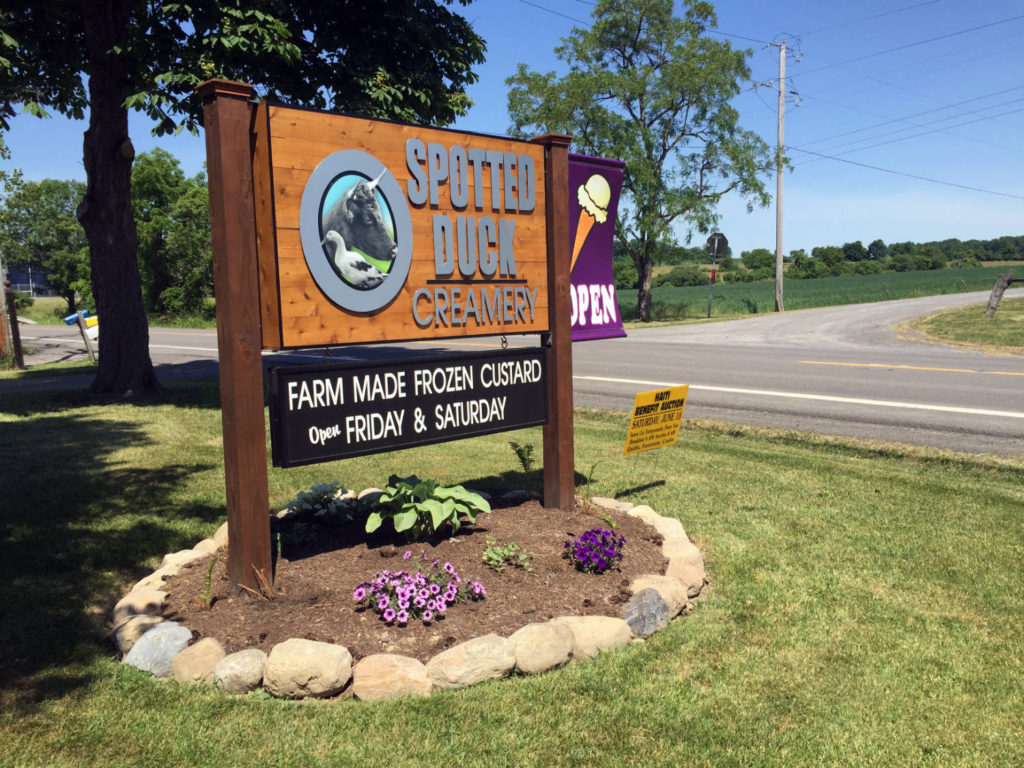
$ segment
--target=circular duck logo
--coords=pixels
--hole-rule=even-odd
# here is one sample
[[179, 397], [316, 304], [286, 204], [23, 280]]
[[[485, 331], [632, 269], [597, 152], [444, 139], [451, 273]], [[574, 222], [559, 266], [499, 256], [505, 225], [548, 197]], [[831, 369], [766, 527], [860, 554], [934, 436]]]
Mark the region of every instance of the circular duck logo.
[[314, 170], [305, 187], [300, 207], [300, 238], [306, 263], [318, 287], [336, 304], [352, 312], [372, 313], [390, 303], [402, 289], [411, 267], [412, 243], [411, 218], [399, 184], [391, 172], [374, 156], [358, 150], [345, 150], [328, 155]]

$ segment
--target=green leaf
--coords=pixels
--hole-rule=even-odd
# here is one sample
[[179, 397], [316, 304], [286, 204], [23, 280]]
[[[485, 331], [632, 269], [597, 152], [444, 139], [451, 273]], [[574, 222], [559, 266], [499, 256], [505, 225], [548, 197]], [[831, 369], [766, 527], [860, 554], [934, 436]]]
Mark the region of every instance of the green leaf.
[[394, 527], [396, 532], [403, 532], [412, 528], [419, 521], [419, 516], [415, 510], [407, 510], [394, 515], [393, 519]]
[[380, 527], [383, 521], [379, 512], [373, 512], [368, 516], [365, 528], [366, 533], [372, 533]]
[[444, 505], [438, 499], [428, 499], [422, 503], [422, 507], [429, 513], [432, 525], [432, 530], [436, 531], [444, 525], [450, 514], [450, 510], [446, 510]]

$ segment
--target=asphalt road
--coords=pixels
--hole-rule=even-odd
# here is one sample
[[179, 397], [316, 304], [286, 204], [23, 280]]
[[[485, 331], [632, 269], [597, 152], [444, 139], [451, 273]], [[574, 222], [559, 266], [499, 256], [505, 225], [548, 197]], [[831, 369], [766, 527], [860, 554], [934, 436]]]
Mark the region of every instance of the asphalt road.
[[[1024, 456], [1024, 349], [1015, 356], [994, 356], [903, 338], [894, 327], [907, 320], [960, 305], [987, 301], [985, 292], [799, 311], [708, 324], [637, 329], [624, 338], [574, 344], [574, 397], [577, 405], [628, 410], [637, 392], [673, 384], [691, 385], [685, 416], [946, 448], [970, 453]], [[216, 375], [216, 332], [212, 330], [151, 329], [151, 354], [162, 380]], [[27, 363], [86, 358], [77, 329], [60, 326], [22, 326], [22, 341], [34, 351]], [[348, 347], [330, 351], [333, 360], [363, 360], [453, 350], [498, 348], [498, 339], [486, 338], [456, 342]], [[320, 362], [326, 357], [321, 350], [265, 356], [266, 365]], [[537, 345], [537, 336], [509, 337], [511, 346]], [[1006, 296], [1021, 295], [1024, 290], [1014, 289]], [[9, 382], [0, 392], [13, 389]]]

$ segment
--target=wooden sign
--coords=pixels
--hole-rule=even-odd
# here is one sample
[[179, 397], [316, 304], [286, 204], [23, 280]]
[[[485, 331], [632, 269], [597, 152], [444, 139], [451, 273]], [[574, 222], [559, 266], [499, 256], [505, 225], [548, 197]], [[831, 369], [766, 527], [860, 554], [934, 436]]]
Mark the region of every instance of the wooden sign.
[[625, 444], [623, 456], [674, 444], [677, 440], [688, 392], [688, 384], [667, 389], [638, 393], [636, 396]]
[[535, 143], [263, 104], [256, 109], [254, 170], [263, 346], [276, 349], [372, 342], [545, 332], [549, 327], [544, 147]]

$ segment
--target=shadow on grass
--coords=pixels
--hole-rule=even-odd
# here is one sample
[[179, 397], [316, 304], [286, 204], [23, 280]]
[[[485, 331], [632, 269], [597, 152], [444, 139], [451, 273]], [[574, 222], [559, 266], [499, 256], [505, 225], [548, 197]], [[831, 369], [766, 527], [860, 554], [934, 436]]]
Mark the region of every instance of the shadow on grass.
[[121, 398], [93, 395], [83, 389], [66, 389], [39, 391], [0, 392], [0, 412], [19, 417], [30, 417], [49, 414], [63, 410], [102, 405], [126, 405], [140, 407], [163, 405], [192, 408], [220, 409], [219, 385], [214, 381], [194, 381], [182, 382], [173, 380], [166, 384], [163, 393], [154, 397], [132, 398]]
[[134, 424], [95, 418], [71, 408], [65, 399], [8, 397], [0, 410], [26, 417], [3, 423], [0, 444], [0, 510], [0, 583], [5, 586], [3, 619], [0, 623], [0, 703], [24, 707], [90, 683], [89, 663], [111, 650], [105, 643], [106, 613], [118, 587], [147, 573], [147, 561], [161, 554], [193, 545], [180, 523], [187, 520], [214, 522], [223, 510], [198, 502], [175, 503], [168, 501], [191, 473], [208, 470], [209, 465], [175, 465], [150, 469], [112, 461], [112, 452], [150, 443], [148, 436]]

